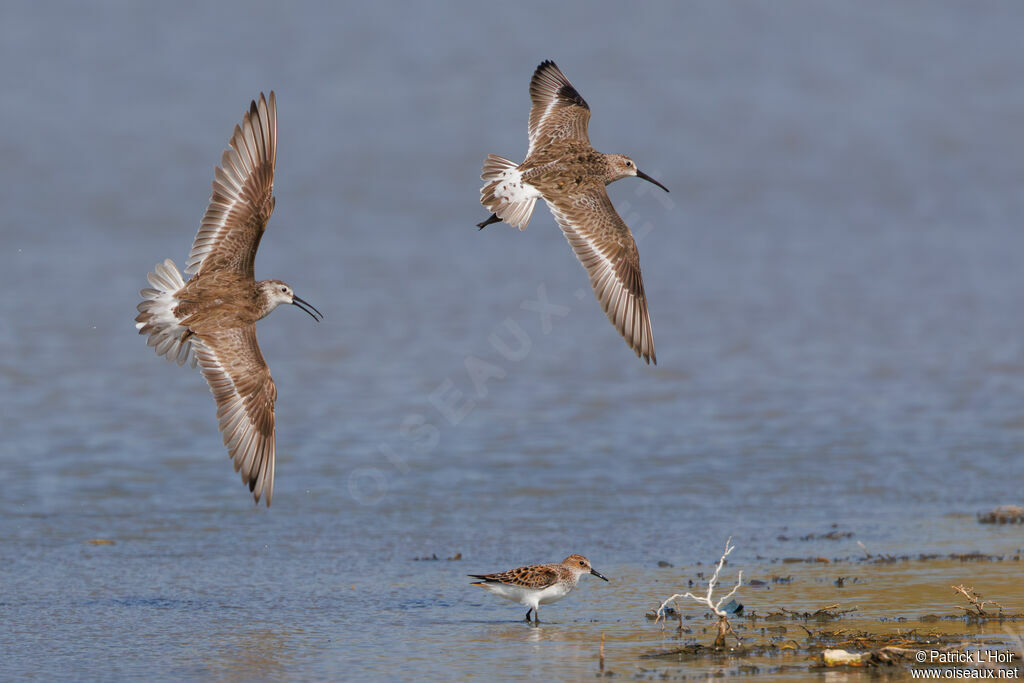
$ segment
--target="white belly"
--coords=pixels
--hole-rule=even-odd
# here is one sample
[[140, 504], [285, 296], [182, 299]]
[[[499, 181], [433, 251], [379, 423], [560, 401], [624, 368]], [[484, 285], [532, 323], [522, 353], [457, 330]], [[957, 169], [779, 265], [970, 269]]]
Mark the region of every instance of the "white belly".
[[558, 583], [545, 589], [540, 593], [539, 604], [549, 604], [557, 601], [563, 598], [573, 589], [569, 584]]
[[482, 586], [496, 595], [511, 601], [535, 608], [540, 604], [549, 604], [561, 599], [571, 591], [572, 587], [567, 584], [558, 583], [541, 590], [524, 588], [524, 587], [500, 583], [486, 583]]

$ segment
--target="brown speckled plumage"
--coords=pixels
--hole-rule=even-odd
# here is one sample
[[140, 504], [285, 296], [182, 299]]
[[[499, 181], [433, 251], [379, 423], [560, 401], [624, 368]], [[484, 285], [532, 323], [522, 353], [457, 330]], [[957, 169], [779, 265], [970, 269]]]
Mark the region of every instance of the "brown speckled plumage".
[[561, 565], [547, 564], [541, 564], [521, 567], [503, 572], [481, 575], [470, 575], [470, 577], [480, 579], [486, 582], [495, 582], [521, 586], [534, 589], [541, 589], [552, 585], [563, 579], [569, 580], [576, 584], [575, 576]]
[[526, 618], [528, 622], [533, 611], [535, 621], [539, 621], [539, 605], [557, 601], [573, 590], [578, 583], [580, 576], [589, 573], [607, 582], [609, 580], [591, 567], [589, 560], [581, 555], [573, 553], [560, 563], [554, 564], [540, 564], [525, 566], [503, 572], [479, 575], [468, 575], [472, 578], [480, 580], [471, 584], [482, 587], [504, 598], [529, 606]]
[[185, 272], [194, 275], [185, 283], [170, 259], [159, 265], [149, 278], [152, 288], [144, 289], [136, 323], [140, 334], [145, 334], [158, 353], [182, 364], [188, 359], [199, 366], [217, 402], [219, 427], [234, 464], [258, 503], [263, 495], [268, 506], [272, 503], [275, 465], [275, 431], [274, 406], [278, 392], [257, 342], [255, 324], [282, 303], [294, 303], [313, 315], [314, 308], [293, 294], [290, 287], [279, 280], [254, 280], [254, 260], [261, 239], [274, 208], [273, 179], [276, 156], [276, 98], [272, 91], [268, 100], [261, 94], [258, 102], [252, 102], [215, 171], [211, 197], [187, 261]]
[[613, 206], [605, 189], [606, 185], [624, 177], [637, 176], [664, 187], [638, 170], [632, 160], [622, 155], [598, 153], [591, 145], [587, 133], [590, 107], [553, 62], [545, 61], [535, 71], [530, 87], [532, 105], [529, 120], [529, 151], [522, 165], [491, 154], [485, 163], [482, 178], [486, 182], [481, 191], [481, 203], [494, 213], [479, 228], [503, 220], [522, 229], [528, 224], [537, 198], [544, 199], [577, 256], [588, 272], [593, 290], [608, 318], [638, 356], [656, 364], [653, 338], [637, 249], [631, 232]]

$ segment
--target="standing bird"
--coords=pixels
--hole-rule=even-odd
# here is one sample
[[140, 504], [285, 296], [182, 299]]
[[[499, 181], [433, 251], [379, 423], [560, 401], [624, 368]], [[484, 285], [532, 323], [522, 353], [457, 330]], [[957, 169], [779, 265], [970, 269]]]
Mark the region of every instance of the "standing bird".
[[640, 171], [629, 157], [619, 154], [602, 154], [593, 149], [586, 133], [591, 109], [553, 61], [543, 61], [536, 70], [530, 84], [529, 150], [522, 165], [491, 153], [483, 164], [481, 202], [493, 214], [477, 226], [481, 229], [493, 223], [503, 221], [523, 230], [529, 222], [537, 199], [543, 198], [590, 277], [595, 294], [609, 319], [637, 355], [649, 363], [656, 363], [651, 327], [635, 241], [628, 227], [613, 207], [605, 187], [618, 179], [635, 176], [648, 181], [669, 192], [662, 184]]
[[526, 566], [499, 573], [468, 576], [481, 580], [470, 584], [482, 587], [503, 598], [529, 606], [525, 621], [529, 622], [531, 613], [534, 615], [534, 623], [539, 623], [539, 605], [553, 603], [564, 597], [575, 588], [581, 575], [589, 573], [608, 582], [607, 578], [592, 568], [588, 559], [578, 554], [572, 554], [557, 564], [543, 564]]
[[267, 507], [271, 504], [275, 469], [275, 432], [274, 405], [278, 392], [257, 343], [255, 324], [282, 303], [296, 305], [317, 320], [323, 316], [316, 308], [294, 294], [290, 286], [279, 280], [254, 280], [254, 258], [275, 204], [273, 193], [277, 127], [275, 94], [270, 92], [269, 104], [261, 92], [259, 102], [253, 101], [240, 126], [236, 127], [212, 182], [212, 195], [187, 261], [185, 273], [193, 276], [186, 282], [170, 258], [159, 264], [147, 278], [152, 287], [143, 289], [135, 324], [140, 334], [148, 335], [148, 345], [172, 362], [198, 364], [217, 402], [219, 427], [236, 469], [258, 502], [264, 493]]

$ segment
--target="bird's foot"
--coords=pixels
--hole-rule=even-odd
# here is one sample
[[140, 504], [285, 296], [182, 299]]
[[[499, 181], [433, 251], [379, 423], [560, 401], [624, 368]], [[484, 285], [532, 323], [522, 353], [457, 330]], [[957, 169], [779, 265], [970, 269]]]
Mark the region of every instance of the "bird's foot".
[[476, 224], [479, 230], [481, 230], [487, 226], [494, 223], [501, 222], [501, 219], [493, 212], [490, 217], [484, 221], [480, 223]]

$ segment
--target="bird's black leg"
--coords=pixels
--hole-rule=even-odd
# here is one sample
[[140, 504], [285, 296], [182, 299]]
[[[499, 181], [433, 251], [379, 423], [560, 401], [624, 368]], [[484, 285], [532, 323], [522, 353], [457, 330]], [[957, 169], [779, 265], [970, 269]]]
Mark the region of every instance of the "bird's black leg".
[[487, 226], [493, 223], [501, 222], [501, 219], [493, 212], [489, 218], [482, 222], [477, 224], [477, 227], [481, 230]]
[[526, 614], [525, 621], [530, 623], [531, 619], [531, 612], [532, 614], [533, 610], [531, 607]]

